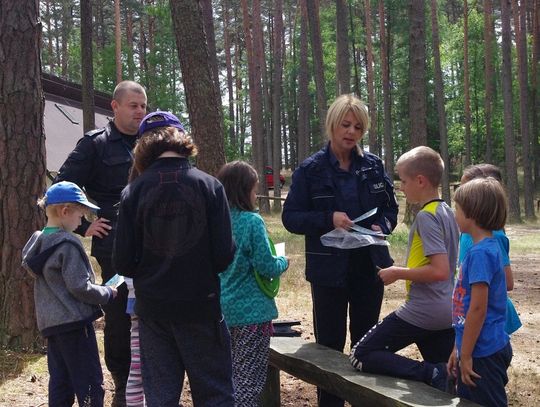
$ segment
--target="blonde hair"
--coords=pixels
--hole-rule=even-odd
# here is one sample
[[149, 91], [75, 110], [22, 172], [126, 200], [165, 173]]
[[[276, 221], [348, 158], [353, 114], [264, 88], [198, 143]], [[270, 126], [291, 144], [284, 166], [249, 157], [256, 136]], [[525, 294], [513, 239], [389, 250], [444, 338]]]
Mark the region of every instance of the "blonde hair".
[[46, 196], [41, 197], [43, 198], [38, 199], [37, 204], [39, 207], [45, 210], [47, 217], [56, 216], [58, 215], [58, 211], [65, 207], [71, 210], [75, 208], [79, 209], [83, 212], [86, 217], [93, 215], [91, 209], [81, 204], [74, 202], [57, 203], [53, 204], [47, 205], [46, 200]]
[[444, 168], [444, 162], [438, 153], [429, 147], [425, 146], [418, 146], [408, 151], [400, 156], [396, 163], [396, 170], [404, 172], [407, 176], [412, 177], [419, 175], [425, 176], [432, 186], [438, 187], [441, 181]]
[[367, 107], [363, 101], [362, 101], [353, 94], [345, 94], [336, 98], [329, 108], [326, 117], [326, 123], [325, 125], [328, 139], [331, 139], [335, 130], [341, 123], [348, 112], [352, 112], [355, 117], [362, 125], [362, 136], [366, 133], [370, 125], [370, 120]]
[[469, 181], [459, 187], [456, 191], [454, 196], [454, 200], [460, 207], [466, 217], [474, 220], [478, 226], [485, 230], [502, 230], [506, 222], [508, 210], [508, 205], [506, 195], [502, 186], [498, 180], [492, 177], [486, 178], [476, 178]]

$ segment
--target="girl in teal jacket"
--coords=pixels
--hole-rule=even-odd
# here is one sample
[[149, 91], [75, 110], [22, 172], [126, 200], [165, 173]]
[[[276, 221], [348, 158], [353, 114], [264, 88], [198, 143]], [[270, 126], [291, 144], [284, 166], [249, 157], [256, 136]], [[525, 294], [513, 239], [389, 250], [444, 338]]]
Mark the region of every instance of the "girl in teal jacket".
[[278, 314], [275, 301], [260, 289], [256, 279], [255, 271], [264, 278], [278, 278], [288, 267], [287, 257], [272, 255], [264, 220], [255, 210], [258, 177], [254, 168], [242, 161], [234, 161], [221, 168], [217, 177], [223, 185], [230, 205], [233, 235], [237, 248], [233, 263], [220, 275], [222, 292], [221, 304], [225, 320], [231, 331], [235, 406], [257, 406], [260, 402], [260, 397], [266, 378], [270, 340], [272, 332], [272, 321]]

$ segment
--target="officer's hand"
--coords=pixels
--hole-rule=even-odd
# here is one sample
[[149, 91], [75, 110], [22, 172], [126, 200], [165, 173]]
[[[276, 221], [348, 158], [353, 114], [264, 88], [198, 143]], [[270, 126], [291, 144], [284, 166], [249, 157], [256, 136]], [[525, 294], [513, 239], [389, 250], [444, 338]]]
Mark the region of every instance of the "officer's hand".
[[98, 218], [90, 224], [85, 234], [86, 237], [94, 236], [102, 238], [108, 235], [108, 231], [113, 228], [107, 223], [111, 222], [105, 218]]
[[334, 212], [333, 215], [333, 224], [335, 228], [339, 228], [348, 229], [355, 224], [349, 219], [349, 218], [347, 214], [343, 212]]

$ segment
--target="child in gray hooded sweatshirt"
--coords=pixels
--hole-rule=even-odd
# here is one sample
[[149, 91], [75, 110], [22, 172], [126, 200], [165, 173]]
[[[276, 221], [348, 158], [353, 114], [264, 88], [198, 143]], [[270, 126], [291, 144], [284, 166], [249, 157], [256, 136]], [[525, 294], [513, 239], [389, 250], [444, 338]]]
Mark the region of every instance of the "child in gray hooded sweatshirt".
[[76, 395], [79, 405], [102, 407], [104, 398], [103, 379], [93, 322], [103, 315], [99, 304], [104, 304], [116, 297], [116, 289], [109, 287], [105, 287], [95, 284], [95, 275], [80, 240], [70, 233], [79, 226], [83, 215], [99, 208], [88, 201], [81, 189], [75, 184], [65, 181], [52, 185], [38, 204], [46, 209], [47, 225], [42, 231], [36, 231], [29, 240], [23, 249], [23, 266], [35, 277], [34, 294], [37, 323], [42, 335], [47, 338], [47, 358], [49, 373], [49, 406], [72, 406]]

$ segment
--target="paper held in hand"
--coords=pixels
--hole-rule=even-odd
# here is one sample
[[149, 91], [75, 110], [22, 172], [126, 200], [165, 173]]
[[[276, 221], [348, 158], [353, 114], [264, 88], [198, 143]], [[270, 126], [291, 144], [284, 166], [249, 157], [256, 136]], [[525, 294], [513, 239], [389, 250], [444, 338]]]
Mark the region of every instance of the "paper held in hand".
[[280, 242], [282, 243], [277, 243], [273, 246], [275, 246], [276, 256], [285, 256], [285, 242]]
[[119, 286], [125, 281], [123, 276], [119, 275], [120, 274], [115, 274], [112, 278], [105, 283], [106, 286], [109, 286], [116, 289]]

